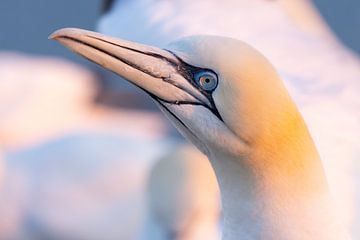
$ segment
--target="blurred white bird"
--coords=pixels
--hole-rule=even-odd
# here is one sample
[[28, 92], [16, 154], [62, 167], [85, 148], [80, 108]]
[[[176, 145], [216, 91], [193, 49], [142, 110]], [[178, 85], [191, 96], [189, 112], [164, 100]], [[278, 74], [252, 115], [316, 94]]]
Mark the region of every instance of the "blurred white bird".
[[148, 44], [162, 47], [170, 41], [187, 35], [198, 34], [205, 34], [227, 36], [246, 41], [262, 52], [275, 66], [284, 80], [286, 85], [302, 113], [319, 150], [333, 194], [354, 237], [360, 236], [360, 205], [360, 188], [358, 184], [360, 173], [360, 150], [359, 146], [360, 118], [360, 66], [358, 58], [340, 43], [323, 20], [311, 2], [307, 0], [296, 0], [292, 1], [280, 0], [276, 1], [256, 0], [251, 1], [243, 0], [236, 0], [220, 1], [216, 0], [192, 1], [186, 0], [168, 1], [139, 0], [135, 1], [114, 1], [107, 14], [103, 16], [99, 23], [98, 28], [102, 33]]
[[182, 145], [174, 145], [173, 150], [164, 155], [152, 168], [147, 183], [147, 193], [149, 197], [147, 204], [148, 205], [145, 224], [142, 233], [142, 239], [179, 239], [189, 240], [212, 239], [220, 239], [219, 228], [220, 200], [219, 193], [215, 176], [206, 157], [191, 145], [187, 144]]

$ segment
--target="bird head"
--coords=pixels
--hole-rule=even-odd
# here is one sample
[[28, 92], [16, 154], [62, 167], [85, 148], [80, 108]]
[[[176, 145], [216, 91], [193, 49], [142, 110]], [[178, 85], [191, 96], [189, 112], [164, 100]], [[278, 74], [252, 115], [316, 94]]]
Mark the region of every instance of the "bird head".
[[50, 38], [57, 40], [67, 47], [94, 62], [114, 72], [142, 89], [152, 97], [160, 108], [168, 117], [181, 133], [207, 155], [211, 154], [212, 149], [237, 155], [246, 153], [250, 145], [256, 144], [258, 138], [266, 138], [267, 134], [271, 134], [270, 128], [276, 128], [278, 121], [283, 121], [284, 109], [290, 109], [285, 105], [291, 101], [282, 83], [270, 63], [257, 51], [242, 41], [229, 38], [214, 36], [195, 36], [184, 38], [172, 43], [164, 49], [160, 49], [110, 37], [97, 33], [78, 29], [62, 29], [52, 34]]

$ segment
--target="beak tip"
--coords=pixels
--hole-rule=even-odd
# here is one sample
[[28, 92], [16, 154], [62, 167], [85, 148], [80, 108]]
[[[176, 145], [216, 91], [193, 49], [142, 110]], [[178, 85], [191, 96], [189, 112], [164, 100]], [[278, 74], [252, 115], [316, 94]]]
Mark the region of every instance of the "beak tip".
[[57, 35], [57, 31], [54, 32], [48, 36], [48, 39], [51, 40], [55, 40]]
[[69, 36], [73, 35], [79, 32], [80, 29], [72, 28], [64, 28], [57, 30], [48, 36], [48, 39], [51, 40], [56, 40], [62, 37]]
[[60, 29], [55, 31], [47, 37], [49, 38], [47, 39], [52, 40], [56, 40], [61, 37], [65, 35], [66, 29]]

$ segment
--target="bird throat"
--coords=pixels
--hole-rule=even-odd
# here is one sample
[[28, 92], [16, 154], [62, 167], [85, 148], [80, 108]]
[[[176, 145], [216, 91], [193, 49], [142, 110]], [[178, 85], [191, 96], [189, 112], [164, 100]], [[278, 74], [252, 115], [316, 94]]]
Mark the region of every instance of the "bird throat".
[[347, 235], [341, 225], [331, 198], [322, 166], [317, 152], [304, 124], [300, 118], [299, 130], [301, 134], [295, 130], [292, 136], [285, 134], [281, 141], [287, 141], [286, 145], [278, 139], [273, 139], [266, 144], [254, 145], [252, 150], [245, 156], [230, 156], [223, 152], [211, 153], [209, 157], [215, 171], [219, 184], [221, 193], [224, 219], [223, 239], [243, 239], [247, 240], [258, 239], [290, 240], [297, 239], [347, 239]]

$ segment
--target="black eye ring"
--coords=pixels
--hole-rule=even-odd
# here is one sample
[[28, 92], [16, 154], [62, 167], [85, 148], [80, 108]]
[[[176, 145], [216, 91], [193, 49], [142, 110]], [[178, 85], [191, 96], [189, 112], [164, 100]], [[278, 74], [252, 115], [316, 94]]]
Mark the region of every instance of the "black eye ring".
[[218, 84], [218, 79], [215, 73], [212, 73], [214, 72], [203, 70], [205, 71], [201, 71], [195, 74], [195, 79], [198, 85], [204, 90], [208, 92], [211, 92], [215, 90]]

